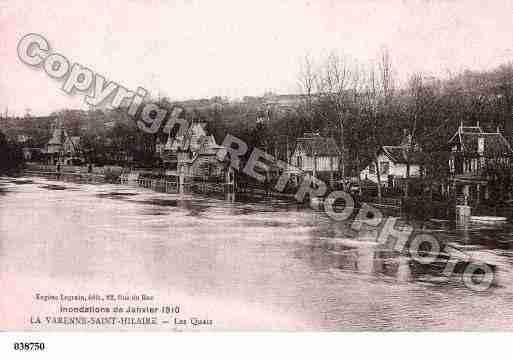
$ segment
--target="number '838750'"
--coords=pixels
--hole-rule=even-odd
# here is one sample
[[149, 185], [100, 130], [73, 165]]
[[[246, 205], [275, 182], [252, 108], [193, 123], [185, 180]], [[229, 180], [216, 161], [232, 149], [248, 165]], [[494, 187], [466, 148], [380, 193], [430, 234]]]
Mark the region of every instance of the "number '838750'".
[[41, 351], [45, 350], [45, 344], [41, 342], [15, 342], [14, 345], [14, 350], [21, 351]]

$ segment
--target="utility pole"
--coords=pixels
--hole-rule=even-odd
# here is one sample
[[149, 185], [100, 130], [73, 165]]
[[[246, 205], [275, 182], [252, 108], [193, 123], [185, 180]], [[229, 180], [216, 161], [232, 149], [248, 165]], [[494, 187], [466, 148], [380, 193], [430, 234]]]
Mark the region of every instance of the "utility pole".
[[313, 154], [313, 176], [315, 179], [317, 172], [317, 155], [315, 151]]

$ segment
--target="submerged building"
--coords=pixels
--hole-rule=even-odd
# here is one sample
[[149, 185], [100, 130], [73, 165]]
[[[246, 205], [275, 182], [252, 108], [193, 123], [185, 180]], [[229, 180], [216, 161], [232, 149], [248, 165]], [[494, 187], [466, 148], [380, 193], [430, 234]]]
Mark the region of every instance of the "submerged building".
[[425, 157], [419, 145], [415, 143], [410, 135], [405, 135], [400, 145], [395, 146], [389, 145], [381, 147], [378, 152], [376, 161], [372, 160], [359, 174], [361, 180], [367, 180], [377, 184], [378, 182], [378, 173], [380, 177], [381, 185], [385, 187], [396, 187], [402, 184], [402, 180], [408, 178], [415, 178], [422, 175], [423, 165]]
[[464, 126], [462, 122], [457, 131], [448, 142], [450, 150], [449, 162], [450, 180], [454, 193], [458, 196], [462, 196], [466, 201], [479, 202], [490, 198], [492, 192], [498, 195], [509, 195], [511, 188], [506, 188], [511, 180], [512, 157], [513, 151], [510, 144], [499, 131], [493, 132], [484, 132], [478, 122], [477, 126]]
[[297, 139], [294, 150], [291, 157], [291, 165], [298, 169], [298, 172], [309, 174], [321, 179], [331, 182], [338, 179], [340, 170], [342, 163], [342, 154], [334, 139], [321, 136], [317, 133], [305, 133], [302, 137]]
[[81, 164], [83, 160], [80, 149], [80, 136], [70, 136], [59, 120], [56, 120], [52, 134], [52, 136], [47, 144], [45, 153], [50, 164], [59, 164], [70, 165]]
[[166, 144], [161, 148], [160, 155], [162, 160], [167, 171], [171, 173], [176, 173], [181, 171], [187, 176], [193, 177], [198, 176], [216, 177], [222, 175], [225, 165], [217, 158], [217, 152], [225, 148], [217, 144], [213, 135], [207, 134], [205, 122], [195, 122], [189, 127], [184, 135], [173, 137], [169, 135]]

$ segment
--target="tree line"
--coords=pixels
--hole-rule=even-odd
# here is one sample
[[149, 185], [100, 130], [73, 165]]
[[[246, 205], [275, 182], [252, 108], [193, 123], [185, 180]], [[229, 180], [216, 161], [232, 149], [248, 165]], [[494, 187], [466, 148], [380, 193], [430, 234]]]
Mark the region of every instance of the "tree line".
[[[188, 120], [207, 122], [207, 130], [221, 143], [227, 132], [242, 139], [251, 147], [256, 146], [286, 161], [294, 147], [295, 140], [306, 132], [316, 132], [334, 138], [343, 152], [343, 176], [354, 176], [372, 161], [376, 161], [376, 154], [381, 146], [399, 144], [406, 130], [423, 151], [431, 154], [430, 158], [433, 176], [443, 177], [447, 170], [443, 155], [447, 141], [461, 122], [471, 126], [478, 122], [484, 130], [495, 132], [498, 127], [508, 140], [512, 141], [513, 77], [513, 64], [509, 63], [487, 71], [465, 71], [442, 79], [420, 73], [412, 74], [404, 85], [398, 83], [399, 71], [392, 65], [390, 53], [382, 48], [373, 64], [362, 64], [348, 57], [334, 53], [316, 62], [306, 56], [297, 77], [299, 89], [296, 102], [284, 110], [278, 107], [266, 108], [265, 101], [225, 101], [219, 97], [200, 101], [177, 102], [164, 98], [156, 100], [160, 106], [170, 108], [177, 104], [184, 106]], [[137, 130], [134, 119], [121, 109], [84, 111], [67, 109], [51, 114], [60, 117], [71, 135], [82, 136], [82, 149], [91, 160], [100, 162], [121, 161], [119, 153], [130, 153], [135, 160], [150, 162], [157, 160], [154, 151], [156, 142], [166, 142], [166, 134], [149, 135]], [[16, 120], [14, 125], [29, 133], [35, 146], [42, 146], [51, 137], [51, 120], [34, 122], [25, 118]], [[267, 111], [268, 121], [257, 123], [256, 118], [263, 109]]]
[[19, 169], [23, 162], [23, 158], [22, 151], [20, 146], [13, 142], [8, 140], [7, 136], [2, 132], [0, 130], [0, 174], [6, 174], [14, 173]]

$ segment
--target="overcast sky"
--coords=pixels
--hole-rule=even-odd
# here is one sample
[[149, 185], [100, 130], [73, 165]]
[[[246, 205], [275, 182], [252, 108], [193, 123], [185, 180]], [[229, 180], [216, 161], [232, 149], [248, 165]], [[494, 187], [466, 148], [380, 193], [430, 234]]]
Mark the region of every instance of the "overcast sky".
[[277, 1], [256, 0], [220, 1], [179, 0], [173, 1], [142, 0], [122, 1], [0, 1], [0, 110], [21, 115], [30, 107], [32, 114], [45, 114], [61, 108], [85, 108], [82, 93], [70, 96], [60, 90], [61, 82], [49, 78], [43, 70], [31, 68], [17, 59], [16, 48], [19, 41], [26, 33], [40, 33], [48, 39], [53, 50], [131, 89], [141, 86], [149, 90], [152, 95], [162, 94], [174, 99], [226, 96], [234, 98], [250, 95], [260, 95], [267, 91], [282, 93], [298, 92], [297, 76], [302, 58], [307, 54], [320, 59], [331, 51], [343, 53], [364, 63], [373, 60], [380, 48], [385, 46], [390, 50], [394, 66], [403, 80], [413, 72], [441, 75], [466, 69], [488, 69], [513, 59], [513, 4], [512, 0], [475, 1], [379, 0], [317, 1], [313, 0]]

